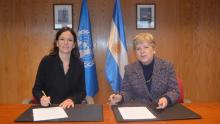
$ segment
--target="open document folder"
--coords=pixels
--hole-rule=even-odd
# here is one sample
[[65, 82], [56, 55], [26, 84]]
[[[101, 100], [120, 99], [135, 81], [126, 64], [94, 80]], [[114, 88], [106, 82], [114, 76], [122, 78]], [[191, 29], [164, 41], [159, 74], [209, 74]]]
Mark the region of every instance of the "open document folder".
[[167, 108], [159, 110], [155, 108], [158, 106], [153, 104], [151, 105], [146, 105], [148, 106], [141, 104], [128, 104], [113, 106], [112, 109], [117, 121], [119, 122], [140, 121], [153, 121], [172, 120], [199, 119], [201, 118], [201, 116], [184, 106], [184, 105], [178, 103], [173, 105], [167, 107]]
[[119, 107], [118, 109], [124, 120], [139, 119], [155, 119], [156, 117], [145, 107]]
[[51, 107], [47, 108], [39, 108], [33, 109], [33, 120], [36, 121], [41, 121], [55, 119], [66, 118], [68, 117], [66, 113], [63, 108], [59, 107]]
[[[42, 106], [38, 104], [34, 105], [33, 105], [28, 108], [16, 118], [15, 122], [29, 122], [38, 121], [36, 120], [43, 122], [86, 122], [103, 121], [103, 107], [102, 105], [94, 104], [75, 104], [74, 107], [67, 108], [63, 110], [63, 109], [58, 107], [58, 105], [56, 104], [52, 104], [50, 108], [49, 106], [49, 111], [46, 107], [42, 108]], [[42, 116], [43, 116], [42, 114], [38, 115], [36, 115], [42, 112], [42, 109], [44, 113], [45, 111], [49, 113], [49, 114], [46, 115], [46, 117], [47, 120], [43, 120], [45, 117], [41, 117]], [[35, 118], [33, 115], [34, 111], [37, 111], [37, 114], [35, 114]], [[55, 107], [55, 111], [54, 109], [53, 107]], [[39, 120], [39, 116], [40, 116], [40, 118]], [[57, 106], [58, 108], [56, 108]], [[68, 114], [68, 118], [67, 116]]]

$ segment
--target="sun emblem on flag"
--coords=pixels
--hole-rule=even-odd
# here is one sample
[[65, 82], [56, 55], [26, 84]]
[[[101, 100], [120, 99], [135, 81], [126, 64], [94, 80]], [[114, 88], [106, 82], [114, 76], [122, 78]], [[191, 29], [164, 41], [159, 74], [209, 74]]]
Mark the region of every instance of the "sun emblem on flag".
[[110, 44], [110, 48], [111, 52], [115, 55], [117, 55], [121, 53], [121, 46], [120, 41], [115, 41], [117, 42], [112, 42], [114, 43]]

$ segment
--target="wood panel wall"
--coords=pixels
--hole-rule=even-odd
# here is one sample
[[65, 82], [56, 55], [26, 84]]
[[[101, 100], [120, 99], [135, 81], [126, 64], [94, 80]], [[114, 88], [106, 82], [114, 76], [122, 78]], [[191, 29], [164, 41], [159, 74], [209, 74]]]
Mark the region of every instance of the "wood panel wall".
[[[153, 34], [157, 43], [157, 56], [168, 59], [174, 64], [177, 74], [183, 81], [185, 94], [185, 98], [189, 99], [193, 102], [197, 102], [220, 101], [220, 59], [219, 55], [220, 51], [220, 45], [219, 41], [220, 37], [220, 0], [129, 0], [121, 0], [121, 6], [123, 14], [127, 41], [129, 62], [133, 62], [135, 59], [132, 48], [132, 39], [138, 32], [149, 32]], [[81, 4], [81, 0], [0, 0], [0, 88], [0, 103], [21, 103], [24, 99], [32, 97], [32, 90], [38, 65], [41, 59], [50, 50], [56, 32], [53, 28], [53, 12], [52, 5], [55, 3], [70, 3], [74, 5], [73, 19], [74, 21], [74, 29], [77, 30], [78, 26], [79, 16]], [[110, 29], [114, 0], [88, 0], [88, 4], [92, 26], [94, 49], [100, 90], [95, 99], [95, 103], [106, 103], [108, 97], [111, 92], [111, 88], [106, 81], [104, 73], [105, 55]], [[156, 30], [136, 30], [136, 3], [156, 3]]]

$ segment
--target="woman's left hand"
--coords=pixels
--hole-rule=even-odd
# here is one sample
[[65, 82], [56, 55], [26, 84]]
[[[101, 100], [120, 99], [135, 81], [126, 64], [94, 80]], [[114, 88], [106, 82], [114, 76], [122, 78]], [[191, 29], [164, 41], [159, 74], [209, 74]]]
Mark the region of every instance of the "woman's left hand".
[[67, 108], [74, 107], [74, 102], [70, 99], [66, 99], [66, 100], [62, 102], [59, 106], [63, 108], [63, 109]]
[[158, 105], [157, 109], [163, 109], [167, 107], [168, 103], [168, 102], [167, 98], [163, 97], [159, 99]]

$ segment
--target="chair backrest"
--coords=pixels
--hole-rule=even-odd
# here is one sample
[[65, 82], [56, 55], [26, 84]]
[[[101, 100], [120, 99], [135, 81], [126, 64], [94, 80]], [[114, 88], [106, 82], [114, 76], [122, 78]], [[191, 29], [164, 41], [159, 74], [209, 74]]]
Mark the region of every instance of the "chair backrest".
[[30, 104], [37, 104], [36, 98], [33, 96], [34, 97], [30, 100]]
[[23, 104], [37, 104], [37, 102], [35, 98], [34, 97], [31, 99], [28, 98], [23, 100], [22, 103]]
[[180, 95], [177, 101], [179, 103], [183, 103], [184, 101], [184, 91], [182, 81], [181, 79], [177, 78], [178, 87], [180, 92]]

